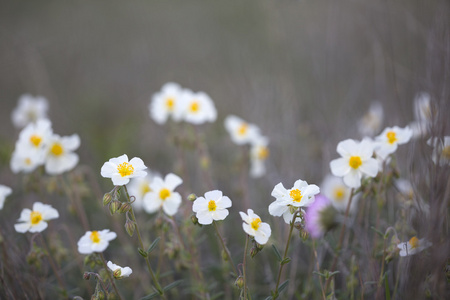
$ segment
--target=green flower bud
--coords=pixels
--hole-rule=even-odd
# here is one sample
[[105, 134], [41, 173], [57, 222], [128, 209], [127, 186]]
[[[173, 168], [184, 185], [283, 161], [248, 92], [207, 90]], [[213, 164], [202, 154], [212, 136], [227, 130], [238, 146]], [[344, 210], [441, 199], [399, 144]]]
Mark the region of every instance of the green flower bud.
[[244, 278], [241, 276], [240, 276], [236, 279], [235, 283], [236, 287], [239, 287], [237, 288], [242, 289], [244, 286]]
[[111, 215], [112, 215], [118, 211], [116, 210], [119, 210], [122, 204], [121, 202], [117, 200], [113, 200], [109, 205], [109, 207]]
[[198, 224], [198, 219], [194, 213], [191, 217], [191, 220], [194, 225], [198, 225], [199, 223]]
[[105, 206], [111, 202], [112, 198], [111, 194], [109, 193], [105, 193], [103, 197], [103, 206]]
[[127, 233], [131, 236], [133, 236], [136, 226], [136, 223], [133, 221], [128, 219], [125, 224], [125, 228]]
[[197, 198], [197, 196], [193, 193], [191, 194], [187, 197], [187, 200], [192, 202], [196, 200]]
[[128, 212], [131, 208], [131, 203], [127, 202], [124, 203], [123, 202], [118, 210], [119, 213], [124, 213]]

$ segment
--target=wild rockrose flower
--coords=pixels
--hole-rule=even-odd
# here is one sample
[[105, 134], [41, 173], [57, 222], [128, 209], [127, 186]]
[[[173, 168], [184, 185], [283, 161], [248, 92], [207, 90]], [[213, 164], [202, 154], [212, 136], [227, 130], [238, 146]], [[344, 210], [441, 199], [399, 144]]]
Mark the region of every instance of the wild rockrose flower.
[[362, 117], [358, 123], [358, 130], [362, 136], [373, 136], [378, 133], [381, 129], [384, 117], [383, 108], [380, 102], [373, 102], [370, 106], [368, 112]]
[[7, 197], [12, 193], [12, 189], [9, 187], [4, 185], [0, 185], [0, 210], [4, 209], [3, 208], [6, 197]]
[[50, 120], [46, 119], [41, 119], [34, 123], [30, 123], [21, 131], [16, 147], [17, 148], [21, 147], [26, 149], [29, 151], [44, 151], [48, 145], [49, 141], [53, 134], [52, 127]]
[[441, 139], [437, 138], [430, 138], [427, 142], [427, 144], [433, 147], [432, 158], [433, 162], [442, 166], [446, 165], [450, 165], [450, 136], [446, 136]]
[[130, 267], [123, 267], [123, 268], [118, 265], [115, 264], [110, 261], [108, 261], [107, 266], [112, 272], [114, 278], [119, 280], [123, 278], [131, 276], [132, 270]]
[[337, 212], [328, 198], [322, 195], [317, 195], [315, 200], [306, 210], [305, 217], [305, 228], [313, 239], [317, 239], [322, 237], [326, 232], [334, 227], [337, 223], [335, 217]]
[[19, 98], [17, 107], [13, 110], [11, 115], [12, 121], [14, 126], [18, 128], [22, 128], [31, 123], [34, 123], [41, 119], [47, 118], [48, 104], [47, 100], [43, 97], [38, 96], [34, 97], [28, 94], [24, 94]]
[[152, 213], [156, 212], [162, 208], [162, 209], [167, 215], [171, 216], [175, 215], [182, 201], [181, 195], [177, 192], [173, 191], [184, 181], [180, 177], [172, 173], [170, 173], [163, 179], [157, 176], [153, 180], [150, 185], [150, 191], [144, 196], [143, 201], [143, 207], [147, 213]]
[[255, 125], [248, 123], [240, 118], [234, 115], [230, 115], [225, 118], [224, 124], [226, 129], [229, 133], [233, 142], [239, 145], [248, 144], [255, 140], [259, 135], [259, 128]]
[[413, 255], [420, 252], [429, 247], [433, 244], [425, 239], [419, 239], [415, 236], [414, 236], [407, 242], [403, 242], [397, 245], [397, 246], [400, 250], [399, 255], [404, 257], [405, 256]]
[[397, 150], [398, 145], [404, 144], [410, 141], [413, 133], [409, 127], [401, 128], [397, 126], [389, 127], [385, 129], [380, 135], [376, 137], [375, 151], [376, 155], [385, 160], [387, 156], [393, 153]]
[[198, 197], [193, 203], [193, 212], [195, 212], [199, 224], [206, 225], [212, 224], [213, 221], [224, 220], [230, 212], [226, 209], [232, 206], [232, 202], [227, 196], [223, 196], [222, 191], [218, 190], [214, 190], [205, 193], [204, 197]]
[[131, 178], [141, 177], [145, 177], [147, 174], [147, 172], [143, 170], [147, 169], [147, 168], [141, 158], [135, 157], [128, 161], [128, 155], [124, 154], [120, 156], [115, 158], [111, 158], [109, 161], [104, 163], [101, 169], [101, 176], [106, 178], [110, 178], [115, 186], [120, 186], [128, 184]]
[[250, 175], [255, 178], [263, 176], [266, 172], [265, 162], [269, 155], [268, 142], [269, 144], [268, 138], [264, 137], [265, 136], [261, 136], [255, 139], [254, 139], [251, 145], [250, 154]]
[[182, 116], [181, 100], [183, 89], [177, 83], [169, 82], [164, 85], [159, 92], [155, 93], [152, 97], [151, 103], [149, 105], [149, 109], [151, 118], [158, 124], [165, 124], [170, 116], [174, 121], [180, 121]]
[[58, 135], [54, 134], [49, 140], [48, 144], [48, 148], [47, 155], [45, 161], [45, 169], [48, 174], [53, 175], [57, 175], [73, 169], [77, 165], [79, 158], [77, 154], [73, 152], [80, 146], [80, 139], [78, 135], [74, 134], [70, 136], [66, 136], [62, 137]]
[[139, 211], [143, 209], [143, 200], [146, 195], [147, 194], [152, 191], [150, 185], [157, 176], [160, 176], [154, 173], [147, 170], [147, 176], [143, 177], [132, 178], [127, 188], [129, 192], [130, 196], [134, 196], [133, 208]]
[[16, 232], [24, 233], [28, 231], [32, 233], [37, 232], [41, 232], [48, 227], [48, 221], [59, 217], [58, 211], [51, 206], [40, 202], [34, 202], [32, 210], [26, 208], [22, 210], [18, 223], [14, 225]]
[[99, 253], [105, 251], [108, 246], [110, 241], [115, 239], [118, 235], [114, 232], [111, 232], [108, 228], [100, 231], [89, 231], [84, 234], [80, 239], [77, 244], [79, 253], [84, 254], [90, 254], [95, 252]]
[[299, 209], [310, 206], [314, 201], [316, 196], [320, 191], [319, 187], [315, 184], [310, 185], [305, 181], [299, 179], [295, 182], [293, 187], [289, 190], [285, 188], [281, 182], [275, 186], [271, 194], [271, 195], [277, 199], [269, 205], [269, 213], [273, 216], [283, 216], [284, 221], [288, 224], [292, 223], [293, 214]]
[[217, 111], [215, 107], [214, 103], [211, 99], [206, 93], [202, 92], [197, 92], [195, 93], [190, 90], [185, 89], [182, 94], [182, 100], [181, 104], [182, 118], [186, 122], [198, 125], [208, 122], [214, 122], [217, 117]]
[[21, 147], [16, 147], [11, 158], [10, 163], [10, 167], [13, 173], [17, 174], [17, 173], [21, 172], [25, 173], [29, 173], [33, 171], [38, 167], [45, 163], [46, 153], [39, 151], [33, 151], [27, 148]]
[[[351, 193], [351, 189], [344, 183], [342, 178], [338, 177], [328, 174], [324, 179], [320, 187], [321, 192], [324, 196], [330, 200], [332, 205], [340, 212], [345, 212], [350, 198]], [[354, 195], [350, 208], [350, 212], [354, 211], [357, 202]]]
[[337, 145], [337, 151], [342, 157], [331, 161], [330, 166], [332, 174], [339, 177], [343, 177], [344, 183], [351, 188], [357, 188], [361, 186], [361, 180], [363, 176], [374, 177], [377, 175], [379, 167], [376, 159], [372, 158], [374, 147], [373, 143], [369, 140], [365, 139], [360, 142], [350, 139], [342, 141]]
[[257, 243], [262, 245], [266, 244], [271, 234], [271, 230], [270, 225], [266, 223], [261, 221], [261, 219], [258, 215], [254, 213], [252, 209], [248, 209], [246, 214], [243, 212], [239, 212], [241, 217], [244, 222], [243, 225], [243, 229], [248, 235], [253, 236]]

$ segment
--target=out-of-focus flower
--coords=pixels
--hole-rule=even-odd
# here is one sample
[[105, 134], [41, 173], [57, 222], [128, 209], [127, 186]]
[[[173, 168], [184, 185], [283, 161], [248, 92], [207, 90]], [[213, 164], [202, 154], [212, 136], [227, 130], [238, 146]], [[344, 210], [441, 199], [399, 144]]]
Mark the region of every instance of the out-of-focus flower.
[[395, 126], [393, 127], [389, 127], [385, 129], [380, 135], [376, 137], [375, 153], [384, 160], [388, 157], [387, 156], [393, 153], [397, 150], [398, 145], [405, 144], [411, 139], [413, 131], [409, 127], [401, 128]]
[[336, 211], [331, 202], [328, 198], [322, 195], [317, 195], [315, 201], [306, 209], [305, 218], [305, 228], [308, 232], [312, 238], [317, 239], [321, 237], [329, 230], [334, 227], [337, 223], [335, 218], [336, 214]]
[[230, 212], [226, 209], [232, 206], [232, 202], [227, 196], [223, 196], [223, 192], [218, 190], [214, 190], [205, 193], [204, 197], [198, 197], [193, 203], [193, 211], [195, 212], [198, 219], [198, 223], [205, 225], [211, 224], [213, 221], [224, 220]]
[[307, 207], [313, 203], [315, 199], [315, 195], [317, 195], [320, 191], [319, 187], [315, 184], [310, 185], [305, 181], [299, 179], [295, 182], [293, 187], [288, 190], [285, 188], [281, 182], [275, 186], [271, 194], [271, 195], [277, 199], [269, 205], [269, 213], [274, 216], [283, 216], [285, 222], [289, 225], [292, 221], [293, 215], [299, 208], [303, 207]]
[[410, 123], [409, 126], [413, 133], [412, 138], [418, 138], [424, 136], [428, 132], [430, 125], [432, 122], [432, 116], [433, 116], [431, 103], [430, 99], [431, 99], [429, 94], [425, 92], [420, 92], [422, 93], [418, 93], [414, 101], [414, 112], [416, 120]]
[[159, 124], [164, 124], [170, 116], [175, 121], [180, 121], [182, 116], [181, 101], [182, 94], [183, 90], [178, 84], [172, 82], [168, 82], [162, 87], [160, 92], [155, 93], [152, 97], [151, 104], [150, 102], [149, 107], [150, 115], [155, 122]]
[[14, 225], [16, 232], [24, 233], [28, 231], [33, 233], [36, 232], [41, 232], [48, 227], [47, 221], [60, 217], [58, 211], [51, 206], [40, 202], [34, 202], [32, 210], [26, 208], [22, 210], [18, 223]]
[[433, 244], [425, 239], [419, 239], [415, 236], [414, 236], [407, 242], [403, 242], [397, 245], [397, 246], [400, 250], [399, 255], [402, 256], [407, 256], [415, 254], [424, 250], [432, 245]]
[[[342, 177], [338, 177], [328, 174], [324, 179], [321, 185], [320, 189], [322, 194], [331, 201], [332, 204], [338, 211], [345, 212], [350, 198], [351, 190], [348, 186], [344, 184]], [[350, 211], [354, 211], [357, 202], [354, 195], [354, 197], [351, 204]]]
[[167, 215], [172, 216], [177, 212], [182, 200], [181, 196], [178, 192], [174, 192], [175, 188], [179, 186], [183, 181], [180, 177], [172, 173], [165, 176], [164, 180], [160, 177], [155, 177], [150, 185], [151, 191], [146, 194], [143, 199], [143, 207], [147, 213], [153, 213], [158, 211], [161, 207]]
[[342, 157], [331, 161], [330, 166], [332, 174], [339, 177], [343, 177], [344, 183], [351, 188], [356, 188], [360, 187], [363, 175], [370, 177], [374, 177], [377, 175], [379, 167], [376, 159], [372, 158], [374, 147], [373, 143], [370, 141], [365, 139], [360, 142], [350, 139], [342, 141], [337, 145], [337, 151]]
[[113, 273], [114, 278], [119, 280], [125, 277], [129, 277], [131, 275], [132, 271], [133, 270], [129, 267], [123, 267], [123, 268], [118, 265], [115, 264], [110, 261], [108, 261], [107, 265], [108, 267]]
[[433, 147], [434, 147], [432, 154], [432, 159], [435, 164], [438, 164], [442, 166], [450, 164], [450, 136], [446, 136], [442, 139], [436, 138], [430, 138], [427, 142], [427, 144]]
[[30, 151], [45, 151], [45, 149], [48, 144], [49, 140], [52, 136], [53, 132], [52, 131], [51, 122], [47, 119], [41, 119], [34, 123], [30, 123], [23, 129], [19, 135], [18, 143], [16, 144], [16, 148], [21, 147], [28, 149]]
[[35, 170], [38, 166], [42, 165], [45, 161], [46, 153], [39, 151], [33, 151], [29, 149], [22, 147], [16, 147], [12, 155], [10, 163], [10, 167], [13, 173], [18, 173], [20, 172], [29, 173]]
[[255, 140], [259, 135], [259, 128], [255, 125], [248, 123], [240, 118], [234, 115], [230, 115], [225, 118], [224, 124], [226, 129], [229, 133], [233, 142], [239, 145], [248, 144]]
[[139, 211], [143, 209], [143, 200], [146, 194], [152, 191], [150, 185], [156, 176], [159, 176], [147, 170], [147, 176], [144, 177], [132, 178], [127, 188], [129, 192], [130, 196], [134, 196], [133, 209], [137, 210]]
[[198, 125], [207, 122], [214, 122], [217, 117], [217, 111], [212, 100], [206, 93], [202, 92], [197, 92], [195, 93], [190, 90], [185, 89], [182, 94], [182, 100], [181, 104], [182, 106], [183, 120], [189, 123]]
[[358, 129], [362, 136], [373, 136], [380, 131], [384, 116], [383, 112], [383, 108], [380, 102], [373, 102], [370, 106], [368, 112], [362, 117], [358, 123]]
[[37, 120], [46, 118], [47, 116], [48, 104], [47, 100], [43, 97], [38, 96], [34, 97], [28, 94], [23, 94], [19, 99], [17, 107], [13, 111], [11, 116], [14, 126], [18, 128], [22, 128], [31, 123], [37, 122]]
[[270, 225], [266, 223], [261, 221], [260, 217], [254, 213], [252, 209], [248, 209], [246, 214], [243, 212], [239, 212], [242, 219], [244, 221], [243, 226], [243, 230], [249, 235], [254, 237], [256, 242], [261, 245], [266, 244], [271, 234], [271, 230]]
[[253, 140], [250, 151], [250, 159], [251, 164], [250, 169], [250, 175], [253, 177], [260, 177], [265, 174], [266, 170], [265, 163], [269, 155], [268, 142], [268, 138], [261, 136]]
[[128, 155], [124, 154], [120, 156], [115, 158], [111, 158], [109, 161], [104, 163], [101, 169], [101, 176], [107, 178], [111, 178], [114, 185], [116, 186], [120, 186], [128, 184], [131, 178], [140, 177], [145, 177], [147, 174], [147, 172], [143, 170], [147, 169], [147, 168], [141, 158], [135, 157], [128, 161]]
[[9, 187], [4, 185], [0, 185], [0, 210], [3, 209], [4, 203], [7, 196], [8, 196], [12, 193], [12, 189]]
[[395, 181], [395, 185], [397, 188], [400, 194], [401, 198], [405, 201], [412, 201], [414, 197], [414, 191], [410, 181], [406, 180], [407, 179], [400, 178]]
[[116, 238], [117, 234], [115, 232], [111, 232], [108, 228], [100, 231], [89, 231], [84, 234], [80, 239], [77, 244], [79, 253], [84, 254], [90, 254], [94, 252], [99, 253], [105, 251], [108, 246], [110, 241]]
[[77, 154], [73, 152], [80, 146], [80, 137], [76, 134], [69, 136], [60, 137], [59, 135], [54, 134], [50, 139], [48, 145], [48, 151], [45, 163], [45, 169], [48, 174], [55, 175], [61, 174], [74, 168], [78, 162], [79, 158]]

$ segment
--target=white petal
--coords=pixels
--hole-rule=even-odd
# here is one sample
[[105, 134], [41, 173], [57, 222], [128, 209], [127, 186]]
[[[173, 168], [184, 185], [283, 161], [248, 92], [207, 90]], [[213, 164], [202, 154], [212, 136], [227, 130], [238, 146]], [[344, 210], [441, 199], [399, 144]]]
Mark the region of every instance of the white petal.
[[41, 232], [47, 228], [48, 227], [48, 223], [44, 221], [40, 221], [39, 223], [35, 225], [30, 227], [29, 232], [33, 233], [36, 232]]
[[193, 204], [193, 212], [199, 212], [205, 210], [207, 210], [208, 205], [208, 201], [204, 198], [202, 197], [200, 197], [196, 199]]
[[232, 202], [231, 201], [227, 196], [223, 196], [220, 200], [216, 201], [217, 208], [219, 209], [228, 208], [232, 206]]
[[197, 213], [196, 216], [198, 219], [199, 224], [206, 225], [208, 225], [212, 223], [213, 219], [210, 213], [205, 211], [201, 211]]
[[370, 158], [370, 159], [363, 163], [360, 167], [360, 169], [362, 172], [370, 177], [375, 177], [378, 173], [378, 163], [376, 159]]
[[29, 223], [17, 223], [19, 224], [15, 224], [14, 227], [17, 232], [24, 233], [28, 231], [31, 226], [31, 224]]
[[165, 183], [168, 188], [168, 189], [173, 191], [175, 188], [181, 184], [182, 184], [183, 180], [178, 176], [172, 173], [171, 173], [167, 175], [166, 175], [165, 179]]
[[337, 148], [337, 152], [343, 157], [344, 157], [352, 156], [352, 152], [353, 154], [357, 148], [357, 142], [351, 139], [347, 139], [338, 143]]
[[173, 216], [177, 212], [180, 205], [182, 201], [181, 197], [179, 193], [172, 193], [172, 196], [168, 199], [166, 199], [163, 203], [163, 209], [166, 214], [170, 216]]
[[111, 178], [113, 174], [118, 172], [117, 167], [117, 165], [113, 163], [109, 162], [105, 162], [102, 167], [101, 170], [101, 176], [107, 178]]
[[355, 170], [353, 170], [343, 177], [344, 183], [348, 186], [352, 188], [356, 188], [360, 187], [361, 183], [361, 174], [359, 171]]
[[111, 176], [112, 181], [115, 186], [120, 186], [128, 184], [128, 183], [130, 180], [128, 176], [123, 177], [119, 174], [113, 174], [112, 178]]
[[275, 216], [281, 216], [285, 211], [289, 209], [288, 206], [281, 204], [280, 201], [275, 201], [271, 203], [268, 208], [270, 215]]
[[213, 216], [212, 216], [214, 220], [223, 220], [229, 215], [229, 211], [226, 209], [215, 209], [217, 210], [213, 212]]
[[330, 167], [332, 174], [336, 176], [341, 177], [348, 173], [349, 173], [351, 168], [349, 164], [348, 159], [342, 158], [337, 158], [339, 159], [335, 159], [330, 162]]
[[218, 190], [214, 190], [205, 193], [205, 197], [208, 201], [211, 200], [217, 200], [223, 196], [223, 195], [222, 191]]

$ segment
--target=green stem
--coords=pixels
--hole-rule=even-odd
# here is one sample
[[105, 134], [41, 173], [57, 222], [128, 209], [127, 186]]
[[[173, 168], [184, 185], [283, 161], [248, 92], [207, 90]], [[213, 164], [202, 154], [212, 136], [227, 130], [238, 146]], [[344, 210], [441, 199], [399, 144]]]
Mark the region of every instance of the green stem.
[[63, 280], [60, 275], [55, 261], [54, 261], [46, 242], [42, 234], [39, 234], [41, 238], [42, 242], [43, 245], [47, 254], [48, 259], [51, 267], [60, 286], [61, 290], [65, 293], [66, 290], [65, 287]]
[[110, 272], [104, 257], [103, 254], [104, 253], [98, 253], [99, 257], [100, 257], [105, 269], [106, 273], [107, 273], [112, 285], [114, 290], [116, 294], [120, 300], [122, 299], [120, 294], [115, 284], [113, 277], [111, 276], [111, 272]]
[[219, 239], [224, 250], [236, 276], [238, 275], [238, 272], [236, 266], [235, 266], [230, 253], [224, 242], [224, 241], [218, 229], [217, 225], [215, 221], [213, 221], [214, 227], [218, 236], [219, 236]]
[[244, 291], [243, 289], [244, 295], [244, 300], [248, 299], [247, 298], [247, 286], [246, 269], [246, 260], [248, 249], [248, 247], [249, 235], [246, 235], [245, 250], [244, 249], [243, 266], [243, 271], [244, 287]]

